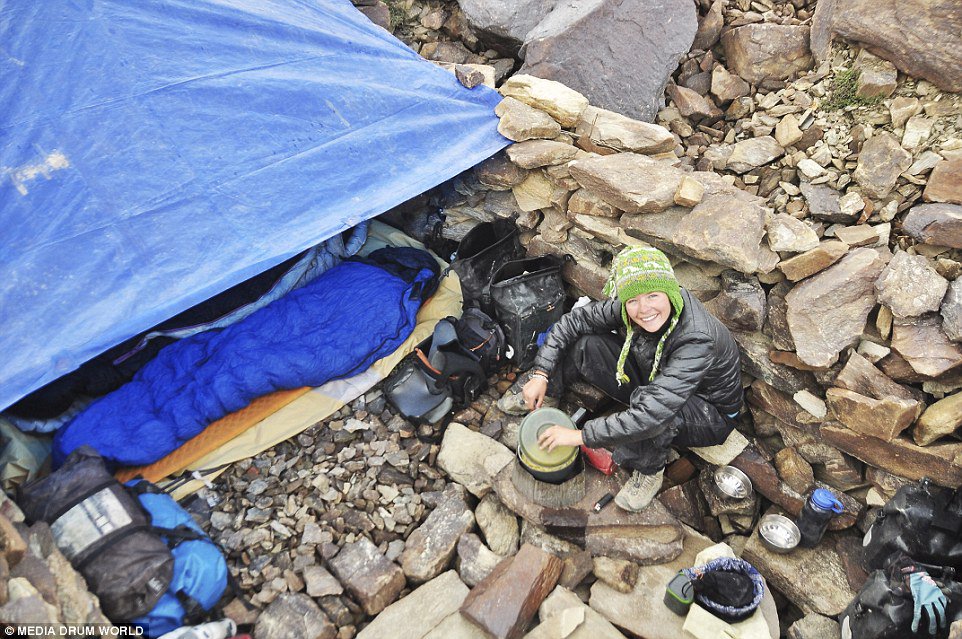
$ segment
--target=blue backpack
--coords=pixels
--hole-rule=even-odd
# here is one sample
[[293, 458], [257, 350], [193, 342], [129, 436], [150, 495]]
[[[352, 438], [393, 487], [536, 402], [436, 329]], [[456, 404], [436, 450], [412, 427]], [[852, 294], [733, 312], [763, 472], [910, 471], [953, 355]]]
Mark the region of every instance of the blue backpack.
[[85, 579], [91, 591], [98, 596], [104, 614], [116, 624], [141, 624], [147, 637], [157, 637], [185, 625], [200, 623], [211, 616], [228, 585], [233, 587], [222, 552], [174, 499], [149, 482], [135, 479], [125, 484], [118, 482], [107, 470], [102, 457], [90, 447], [82, 446], [71, 453], [63, 466], [48, 476], [21, 486], [18, 500], [29, 522], [43, 521], [49, 524], [58, 548]]
[[218, 603], [228, 585], [227, 565], [219, 547], [206, 535], [189, 514], [171, 497], [149, 482], [135, 479], [125, 484], [134, 493], [150, 517], [151, 528], [170, 548], [173, 559], [173, 575], [166, 591], [150, 612], [130, 622], [145, 627], [146, 635], [152, 637], [159, 636], [185, 625], [201, 621], [207, 617]]

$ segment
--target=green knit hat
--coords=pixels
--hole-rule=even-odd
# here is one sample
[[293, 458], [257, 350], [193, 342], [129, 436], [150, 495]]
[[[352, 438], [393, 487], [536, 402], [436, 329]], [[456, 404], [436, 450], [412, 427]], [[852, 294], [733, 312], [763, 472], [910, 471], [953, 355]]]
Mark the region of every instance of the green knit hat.
[[649, 381], [654, 380], [661, 358], [665, 342], [677, 323], [684, 307], [681, 290], [667, 256], [659, 250], [651, 247], [630, 247], [621, 251], [613, 260], [608, 281], [603, 290], [605, 294], [620, 300], [622, 317], [627, 329], [627, 337], [619, 357], [616, 373], [616, 379], [619, 384], [630, 381], [624, 371], [624, 366], [628, 356], [634, 331], [634, 324], [627, 315], [625, 304], [631, 299], [639, 295], [654, 292], [661, 292], [667, 295], [674, 311], [668, 327], [659, 340], [656, 350]]

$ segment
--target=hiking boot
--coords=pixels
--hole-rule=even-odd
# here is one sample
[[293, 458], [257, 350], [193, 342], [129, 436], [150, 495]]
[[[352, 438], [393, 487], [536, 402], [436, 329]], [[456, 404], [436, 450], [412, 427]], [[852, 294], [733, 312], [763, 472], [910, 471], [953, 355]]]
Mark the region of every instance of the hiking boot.
[[631, 476], [613, 500], [622, 509], [629, 512], [639, 512], [648, 506], [660, 489], [663, 483], [664, 468], [653, 475], [645, 475], [637, 471], [633, 471]]
[[[528, 408], [521, 392], [513, 392], [509, 391], [497, 401], [497, 407], [503, 412], [510, 415], [519, 416], [523, 416], [530, 412]], [[557, 407], [559, 403], [559, 399], [546, 396], [543, 403], [543, 407]]]

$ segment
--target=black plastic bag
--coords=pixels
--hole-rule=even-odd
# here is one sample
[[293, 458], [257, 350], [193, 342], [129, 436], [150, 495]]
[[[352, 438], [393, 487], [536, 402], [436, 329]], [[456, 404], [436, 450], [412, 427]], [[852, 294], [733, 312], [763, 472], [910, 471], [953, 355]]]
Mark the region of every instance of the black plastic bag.
[[957, 491], [939, 487], [923, 479], [920, 483], [901, 487], [878, 513], [875, 520], [863, 538], [863, 563], [866, 570], [885, 569], [900, 554], [906, 555], [921, 563], [962, 569], [962, 499]]

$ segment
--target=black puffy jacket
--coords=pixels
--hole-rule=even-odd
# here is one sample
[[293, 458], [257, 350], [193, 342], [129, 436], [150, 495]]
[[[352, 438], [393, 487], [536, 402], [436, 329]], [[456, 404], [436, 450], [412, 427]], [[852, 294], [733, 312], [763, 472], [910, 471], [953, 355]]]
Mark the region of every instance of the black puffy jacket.
[[[647, 383], [647, 377], [631, 393], [629, 409], [588, 421], [583, 428], [583, 438], [589, 447], [613, 447], [651, 438], [661, 433], [669, 421], [693, 394], [715, 406], [722, 415], [737, 413], [741, 409], [743, 395], [740, 377], [739, 348], [727, 328], [707, 311], [702, 304], [687, 291], [682, 289], [684, 308], [678, 323], [666, 341], [658, 371], [654, 379]], [[608, 333], [614, 330], [624, 340], [626, 331], [621, 315], [621, 303], [617, 300], [606, 300], [591, 303], [573, 310], [555, 324], [535, 360], [534, 367], [550, 374], [563, 360], [566, 350], [583, 335]], [[637, 328], [634, 332], [630, 355], [646, 376], [650, 373], [659, 336]]]

